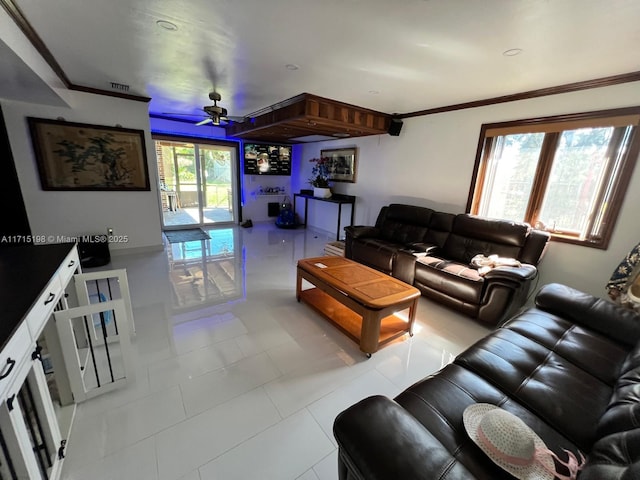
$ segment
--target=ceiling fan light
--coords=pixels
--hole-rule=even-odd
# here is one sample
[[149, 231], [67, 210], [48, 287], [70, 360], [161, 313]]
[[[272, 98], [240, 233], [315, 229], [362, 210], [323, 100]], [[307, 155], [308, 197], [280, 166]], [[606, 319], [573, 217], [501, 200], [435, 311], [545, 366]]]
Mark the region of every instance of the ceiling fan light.
[[522, 53], [524, 51], [520, 48], [512, 48], [507, 50], [506, 50], [501, 54], [504, 56], [511, 57], [516, 56]]
[[159, 27], [169, 31], [176, 31], [178, 30], [178, 26], [172, 22], [165, 20], [159, 20], [155, 22], [158, 27]]

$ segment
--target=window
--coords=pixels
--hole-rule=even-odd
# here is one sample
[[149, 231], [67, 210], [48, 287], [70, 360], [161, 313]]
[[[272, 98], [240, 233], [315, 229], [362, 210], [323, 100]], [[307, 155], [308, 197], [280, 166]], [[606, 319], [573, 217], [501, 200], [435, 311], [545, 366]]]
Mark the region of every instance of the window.
[[538, 228], [550, 232], [554, 240], [606, 249], [640, 149], [640, 107], [483, 125], [479, 145], [467, 209], [470, 213], [488, 217], [525, 221]]

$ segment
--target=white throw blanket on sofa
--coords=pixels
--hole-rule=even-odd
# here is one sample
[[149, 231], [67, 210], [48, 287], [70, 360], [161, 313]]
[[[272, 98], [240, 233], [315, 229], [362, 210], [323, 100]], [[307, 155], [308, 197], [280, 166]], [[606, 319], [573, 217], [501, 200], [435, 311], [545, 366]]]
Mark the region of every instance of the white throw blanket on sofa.
[[472, 258], [471, 263], [472, 266], [478, 269], [478, 273], [482, 276], [489, 272], [492, 269], [499, 266], [504, 266], [521, 267], [521, 262], [514, 258], [502, 257], [495, 254], [487, 256], [481, 254], [477, 254]]

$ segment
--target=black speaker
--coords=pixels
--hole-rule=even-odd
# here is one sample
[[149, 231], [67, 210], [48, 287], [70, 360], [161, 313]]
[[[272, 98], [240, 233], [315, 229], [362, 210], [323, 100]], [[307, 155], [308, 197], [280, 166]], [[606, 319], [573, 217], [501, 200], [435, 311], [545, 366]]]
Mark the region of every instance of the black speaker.
[[280, 204], [277, 202], [269, 202], [268, 205], [268, 216], [271, 217], [276, 217], [279, 215], [280, 211]]
[[402, 120], [398, 119], [392, 119], [388, 130], [389, 135], [394, 136], [399, 136], [402, 128], [403, 123]]
[[83, 235], [78, 240], [78, 248], [81, 266], [87, 268], [102, 266], [107, 264], [111, 261], [107, 235]]

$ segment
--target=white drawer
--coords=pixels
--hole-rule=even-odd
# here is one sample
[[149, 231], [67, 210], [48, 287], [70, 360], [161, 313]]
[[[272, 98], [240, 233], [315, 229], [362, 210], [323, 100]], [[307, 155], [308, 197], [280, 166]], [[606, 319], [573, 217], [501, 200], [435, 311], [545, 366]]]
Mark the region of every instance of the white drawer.
[[58, 274], [51, 279], [51, 280], [39, 298], [35, 301], [26, 318], [26, 323], [33, 339], [37, 339], [43, 329], [62, 293], [62, 287]]
[[80, 265], [79, 257], [77, 247], [74, 247], [62, 263], [59, 269], [59, 275], [61, 284], [63, 289], [65, 288], [69, 281], [72, 276]]
[[7, 388], [12, 385], [16, 375], [25, 359], [30, 356], [35, 349], [35, 344], [32, 340], [26, 324], [23, 322], [0, 353], [0, 383], [0, 397], [4, 397]]

